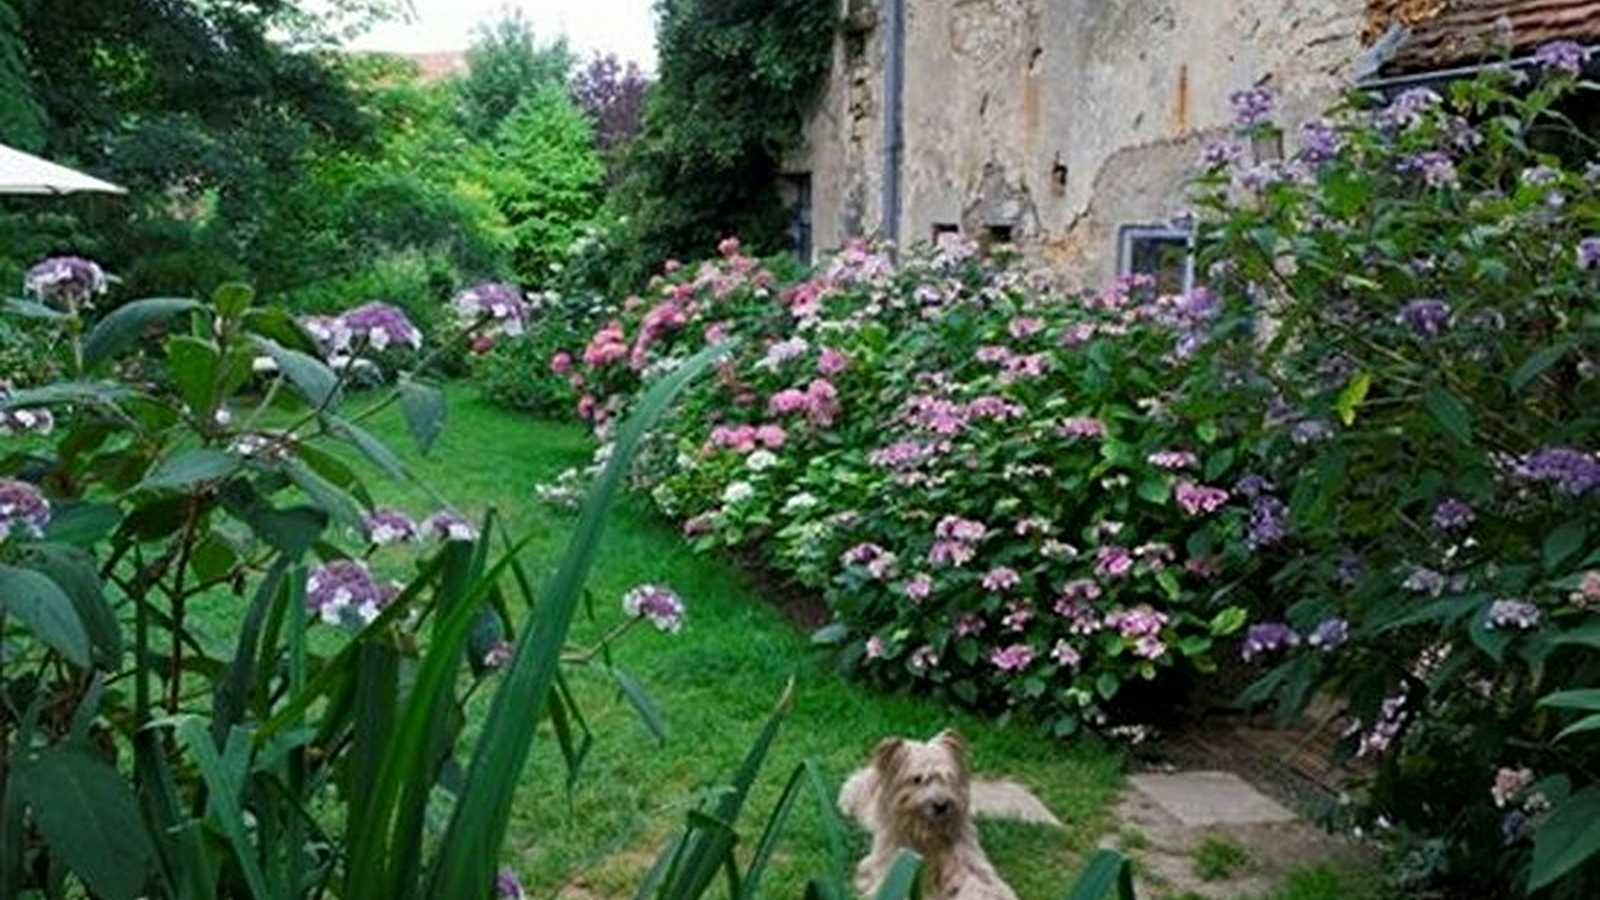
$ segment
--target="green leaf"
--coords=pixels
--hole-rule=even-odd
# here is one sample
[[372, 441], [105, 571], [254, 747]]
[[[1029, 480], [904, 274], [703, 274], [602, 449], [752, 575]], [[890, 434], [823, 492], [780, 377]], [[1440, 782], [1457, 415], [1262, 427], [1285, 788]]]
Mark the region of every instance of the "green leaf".
[[[477, 897], [490, 891], [498, 861], [495, 855], [503, 842], [511, 810], [512, 792], [493, 787], [513, 782], [525, 767], [534, 733], [557, 673], [560, 655], [585, 586], [613, 500], [622, 487], [646, 433], [685, 386], [728, 352], [726, 344], [701, 351], [651, 387], [619, 430], [612, 455], [592, 489], [563, 558], [534, 607], [533, 625], [519, 629], [518, 647], [497, 688], [469, 769], [466, 792], [454, 810], [439, 844], [429, 895], [440, 897]], [[725, 804], [736, 795], [724, 795]]]
[[902, 848], [897, 851], [878, 888], [873, 896], [873, 900], [903, 900], [920, 895], [916, 888], [919, 884], [922, 858], [911, 849]]
[[397, 455], [384, 443], [372, 434], [353, 423], [331, 414], [324, 414], [322, 418], [332, 434], [354, 446], [386, 475], [399, 481], [406, 477], [405, 467]]
[[122, 640], [119, 622], [110, 599], [106, 594], [93, 557], [84, 551], [67, 545], [43, 544], [30, 549], [30, 565], [60, 588], [70, 600], [89, 642], [92, 661], [101, 669], [116, 670], [121, 666]]
[[246, 883], [256, 900], [273, 900], [249, 837], [240, 798], [248, 772], [250, 741], [249, 732], [236, 727], [228, 735], [225, 755], [219, 755], [203, 719], [197, 716], [186, 716], [177, 721], [175, 731], [180, 743], [195, 761], [206, 787], [207, 804], [211, 815], [234, 851], [233, 858], [240, 868]]
[[1578, 644], [1600, 650], [1600, 621], [1589, 621], [1577, 627], [1562, 632], [1551, 639], [1552, 643], [1558, 645]]
[[1470, 412], [1458, 397], [1444, 388], [1434, 387], [1428, 390], [1424, 398], [1424, 404], [1430, 414], [1443, 430], [1463, 446], [1471, 446], [1473, 438], [1473, 426]]
[[209, 341], [187, 334], [169, 337], [165, 349], [168, 367], [180, 396], [198, 414], [212, 409], [219, 356], [216, 346]]
[[212, 304], [221, 316], [231, 319], [242, 315], [253, 303], [255, 296], [253, 288], [247, 284], [235, 282], [221, 284], [212, 294]]
[[1135, 900], [1132, 878], [1132, 866], [1126, 858], [1114, 850], [1102, 848], [1096, 851], [1085, 865], [1066, 900], [1103, 900], [1110, 895], [1120, 900]]
[[1118, 691], [1121, 685], [1120, 679], [1114, 672], [1106, 671], [1100, 674], [1096, 681], [1095, 688], [1100, 697], [1106, 700], [1112, 699]]
[[176, 315], [202, 308], [196, 300], [184, 298], [148, 298], [127, 303], [113, 310], [94, 325], [85, 336], [82, 347], [83, 366], [88, 369], [132, 346], [140, 340], [148, 328]]
[[286, 347], [267, 338], [257, 337], [257, 344], [264, 353], [274, 360], [280, 372], [301, 394], [312, 405], [319, 408], [331, 407], [337, 399], [339, 380], [335, 372], [321, 360], [307, 353]]
[[178, 489], [190, 487], [196, 484], [229, 478], [243, 466], [243, 460], [238, 455], [211, 448], [200, 448], [180, 452], [159, 462], [138, 486], [145, 489]]
[[1136, 488], [1137, 495], [1142, 499], [1155, 504], [1165, 504], [1170, 496], [1171, 488], [1168, 479], [1156, 477], [1149, 477], [1139, 479]]
[[1374, 380], [1371, 372], [1358, 372], [1336, 398], [1334, 409], [1340, 421], [1348, 428], [1354, 423], [1357, 411], [1368, 395]]
[[1534, 850], [1527, 889], [1532, 894], [1567, 874], [1600, 851], [1600, 784], [1591, 784], [1558, 805], [1535, 833]]
[[1582, 718], [1565, 728], [1556, 735], [1554, 740], [1559, 741], [1574, 734], [1585, 733], [1596, 730], [1600, 730], [1600, 712]]
[[87, 667], [91, 658], [89, 639], [72, 599], [50, 578], [34, 570], [0, 565], [0, 608], [31, 631], [43, 642], [79, 668]]
[[1564, 523], [1548, 535], [1543, 544], [1543, 562], [1547, 570], [1554, 571], [1583, 548], [1587, 537], [1587, 522], [1581, 518], [1575, 518]]
[[321, 510], [340, 523], [358, 528], [362, 520], [361, 509], [346, 491], [323, 477], [299, 459], [290, 459], [285, 465], [284, 470], [292, 482], [303, 490]]
[[26, 318], [33, 318], [51, 321], [60, 321], [68, 318], [67, 314], [48, 305], [33, 301], [16, 298], [9, 298], [4, 301], [3, 308], [7, 311]]
[[1510, 377], [1509, 384], [1513, 392], [1520, 392], [1531, 382], [1536, 379], [1556, 363], [1574, 347], [1571, 341], [1565, 341], [1546, 346], [1523, 362]]
[[619, 669], [612, 669], [612, 673], [623, 695], [634, 709], [647, 729], [660, 743], [665, 744], [668, 738], [668, 728], [665, 718], [660, 709], [648, 692], [634, 677]]
[[154, 856], [153, 845], [140, 814], [133, 790], [116, 769], [79, 748], [59, 745], [18, 760], [10, 783], [32, 810], [34, 820], [44, 840], [95, 895], [111, 900], [131, 900], [143, 893]]
[[1600, 711], [1600, 689], [1573, 689], [1555, 692], [1538, 699], [1537, 705], [1550, 707], [1591, 711]]
[[398, 385], [402, 414], [420, 452], [426, 455], [444, 428], [446, 416], [446, 406], [443, 393], [437, 387], [407, 378], [402, 378]]
[[89, 501], [66, 501], [56, 506], [52, 514], [51, 520], [44, 530], [44, 541], [56, 544], [64, 544], [89, 549], [110, 535], [122, 520], [121, 510], [114, 504]]
[[1237, 633], [1246, 624], [1248, 617], [1246, 610], [1240, 607], [1229, 607], [1217, 613], [1210, 621], [1209, 628], [1211, 634], [1218, 637], [1231, 635]]

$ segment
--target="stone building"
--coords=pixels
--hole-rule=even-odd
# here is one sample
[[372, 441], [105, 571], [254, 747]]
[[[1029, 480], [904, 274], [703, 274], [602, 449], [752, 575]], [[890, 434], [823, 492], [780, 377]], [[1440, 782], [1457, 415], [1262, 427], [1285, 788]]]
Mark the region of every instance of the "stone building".
[[[1555, 37], [1600, 42], [1600, 0], [842, 0], [844, 7], [829, 82], [787, 175], [803, 252], [836, 246], [853, 236], [876, 235], [907, 245], [955, 231], [983, 241], [1008, 242], [1077, 283], [1096, 283], [1120, 271], [1181, 267], [1188, 234], [1181, 226], [1186, 182], [1204, 145], [1227, 128], [1233, 117], [1230, 94], [1261, 83], [1274, 88], [1283, 120], [1291, 124], [1315, 116], [1356, 83], [1381, 88], [1438, 78], [1501, 55], [1495, 47], [1509, 39], [1518, 54]], [[1292, 148], [1256, 148], [1259, 153], [1293, 152]]]

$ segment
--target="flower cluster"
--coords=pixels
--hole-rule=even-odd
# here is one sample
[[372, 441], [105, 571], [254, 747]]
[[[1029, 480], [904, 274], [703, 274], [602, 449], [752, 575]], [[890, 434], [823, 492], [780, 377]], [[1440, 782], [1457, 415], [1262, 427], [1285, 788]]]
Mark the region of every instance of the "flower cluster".
[[676, 633], [683, 627], [685, 608], [680, 597], [666, 587], [647, 584], [638, 586], [625, 593], [622, 600], [623, 611], [630, 618], [647, 620], [661, 632]]
[[91, 260], [76, 256], [49, 257], [27, 270], [24, 279], [24, 290], [42, 301], [53, 302], [73, 312], [88, 305], [93, 297], [105, 294], [108, 287], [108, 278], [99, 265]]
[[518, 288], [503, 283], [487, 282], [463, 290], [452, 299], [452, 304], [463, 327], [491, 335], [500, 334], [515, 336], [523, 334], [532, 311], [532, 307]]
[[327, 624], [337, 625], [352, 621], [364, 624], [372, 622], [398, 595], [399, 587], [393, 583], [378, 581], [364, 562], [348, 559], [335, 559], [327, 562], [312, 570], [308, 577], [305, 600], [308, 612]]
[[51, 521], [51, 507], [49, 501], [35, 485], [21, 480], [5, 478], [0, 480], [0, 539], [8, 538], [19, 529], [36, 537], [42, 536], [43, 530]]

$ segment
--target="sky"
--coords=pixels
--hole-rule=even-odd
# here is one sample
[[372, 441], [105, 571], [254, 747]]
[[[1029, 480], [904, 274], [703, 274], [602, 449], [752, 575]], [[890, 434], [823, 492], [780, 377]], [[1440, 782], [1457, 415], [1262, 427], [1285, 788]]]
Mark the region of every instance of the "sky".
[[414, 22], [385, 24], [352, 43], [355, 48], [407, 52], [458, 50], [468, 47], [475, 24], [500, 18], [508, 7], [519, 8], [539, 40], [544, 41], [564, 34], [575, 51], [583, 58], [594, 52], [616, 54], [620, 59], [635, 61], [648, 71], [654, 68], [654, 36], [650, 0], [413, 0], [416, 13]]

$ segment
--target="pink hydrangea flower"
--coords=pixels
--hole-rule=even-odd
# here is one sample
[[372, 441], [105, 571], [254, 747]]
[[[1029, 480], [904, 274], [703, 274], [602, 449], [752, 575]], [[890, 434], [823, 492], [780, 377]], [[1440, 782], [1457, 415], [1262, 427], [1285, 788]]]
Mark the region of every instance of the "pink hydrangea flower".
[[845, 371], [849, 366], [849, 359], [842, 351], [829, 347], [825, 347], [820, 354], [817, 367], [820, 374], [826, 377], [831, 377]]
[[1179, 506], [1190, 516], [1212, 513], [1226, 503], [1232, 497], [1227, 490], [1220, 488], [1192, 482], [1187, 479], [1179, 479], [1174, 488], [1174, 497]]
[[1031, 647], [1026, 644], [1018, 643], [1001, 648], [995, 648], [990, 655], [990, 662], [999, 670], [1009, 672], [1022, 671], [1034, 662], [1035, 654]]
[[926, 573], [918, 572], [907, 583], [904, 588], [905, 595], [914, 602], [921, 602], [931, 595], [933, 584], [932, 578]]
[[989, 570], [981, 579], [982, 586], [988, 591], [996, 593], [1008, 591], [1016, 587], [1020, 582], [1020, 575], [1013, 569], [1001, 566]]

